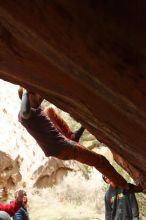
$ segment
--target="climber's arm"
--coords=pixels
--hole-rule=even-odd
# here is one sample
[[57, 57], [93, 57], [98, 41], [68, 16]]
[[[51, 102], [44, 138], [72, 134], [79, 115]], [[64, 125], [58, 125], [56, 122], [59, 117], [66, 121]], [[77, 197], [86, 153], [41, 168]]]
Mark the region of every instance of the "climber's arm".
[[20, 113], [21, 117], [25, 119], [29, 119], [29, 118], [31, 114], [31, 108], [29, 98], [29, 94], [27, 90], [24, 90], [22, 97], [22, 99], [20, 109]]

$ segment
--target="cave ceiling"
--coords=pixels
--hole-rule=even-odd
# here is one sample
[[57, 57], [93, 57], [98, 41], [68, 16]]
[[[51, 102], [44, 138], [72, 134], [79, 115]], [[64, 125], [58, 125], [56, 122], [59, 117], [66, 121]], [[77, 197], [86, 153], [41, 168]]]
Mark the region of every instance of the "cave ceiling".
[[145, 1], [125, 1], [81, 0], [77, 1], [73, 0], [56, 0], [52, 1], [46, 0], [24, 0], [6, 0], [0, 2], [0, 78], [13, 83], [21, 85], [27, 88], [40, 93], [49, 101], [69, 113], [79, 122], [83, 124], [98, 140], [109, 146], [111, 150], [126, 161], [140, 173], [140, 175], [146, 176], [146, 73], [146, 45], [145, 41], [146, 37], [146, 15], [145, 11], [146, 5]]

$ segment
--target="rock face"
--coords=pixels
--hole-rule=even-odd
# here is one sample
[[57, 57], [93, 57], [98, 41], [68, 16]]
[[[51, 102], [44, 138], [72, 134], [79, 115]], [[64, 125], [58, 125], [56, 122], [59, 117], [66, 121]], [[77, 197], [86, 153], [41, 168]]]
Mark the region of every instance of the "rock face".
[[20, 167], [19, 166], [18, 158], [14, 161], [9, 155], [4, 152], [0, 151], [0, 159], [1, 157], [0, 162], [0, 187], [8, 187], [10, 190], [10, 188], [14, 188], [17, 184], [22, 178], [22, 177], [19, 170]]
[[57, 106], [70, 113], [75, 119], [83, 124], [90, 132], [96, 136], [98, 140], [106, 144], [121, 157], [123, 166], [128, 161], [132, 168], [138, 171], [139, 175], [133, 175], [133, 179], [140, 182], [146, 175], [146, 101], [146, 76], [145, 72], [146, 68], [146, 46], [145, 42], [146, 28], [145, 0], [139, 1], [118, 1], [108, 1], [80, 0], [80, 4], [76, 1], [59, 0], [49, 1], [38, 1], [20, 0], [12, 1], [6, 0], [0, 2], [0, 34], [1, 38], [0, 45], [0, 77], [6, 80], [23, 86], [34, 91], [38, 91], [42, 95]]
[[76, 162], [70, 162], [72, 161], [66, 162], [53, 157], [51, 157], [43, 164], [33, 173], [32, 178], [34, 181], [33, 187], [34, 186], [38, 188], [43, 188], [54, 185], [59, 184], [65, 175], [70, 171], [74, 172], [79, 171], [82, 173], [83, 173], [83, 166]]

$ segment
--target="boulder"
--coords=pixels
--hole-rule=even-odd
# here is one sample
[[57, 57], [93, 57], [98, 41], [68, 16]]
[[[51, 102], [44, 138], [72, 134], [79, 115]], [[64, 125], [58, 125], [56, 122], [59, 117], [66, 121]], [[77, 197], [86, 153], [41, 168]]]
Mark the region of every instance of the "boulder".
[[[38, 1], [20, 0], [12, 1], [6, 0], [0, 2], [0, 34], [1, 38], [0, 43], [0, 77], [10, 82], [21, 85], [27, 88], [38, 92], [55, 105], [70, 113], [75, 119], [84, 125], [99, 141], [104, 143], [108, 146], [125, 160], [125, 159], [144, 176], [146, 176], [146, 164], [145, 160], [146, 150], [146, 76], [146, 46], [145, 42], [146, 30], [146, 15], [145, 11], [146, 5], [146, 0], [136, 1], [125, 0], [119, 1], [110, 1], [80, 0], [80, 5], [78, 1], [70, 0]], [[136, 175], [132, 176], [136, 181]]]
[[19, 164], [16, 157], [16, 160], [13, 160], [9, 155], [4, 152], [0, 151], [0, 159], [1, 157], [0, 162], [0, 186], [1, 188], [6, 187], [10, 189], [11, 188], [15, 187], [18, 183], [19, 182], [20, 182], [22, 177], [19, 170]]

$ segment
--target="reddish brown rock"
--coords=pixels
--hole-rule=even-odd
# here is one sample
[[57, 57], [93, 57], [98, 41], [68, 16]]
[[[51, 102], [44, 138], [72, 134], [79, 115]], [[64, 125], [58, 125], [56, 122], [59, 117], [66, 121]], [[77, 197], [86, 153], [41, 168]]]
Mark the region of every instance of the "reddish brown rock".
[[101, 1], [91, 0], [69, 1], [65, 0], [43, 1], [16, 0], [14, 1], [6, 0], [0, 2], [0, 77], [8, 81], [12, 82], [41, 93], [45, 98], [64, 110], [70, 113], [75, 119], [83, 124], [90, 132], [96, 136], [98, 140], [106, 144], [113, 150], [128, 162], [144, 176], [146, 176], [146, 86], [146, 46], [145, 42], [146, 34], [146, 27], [145, 1], [125, 1]]

